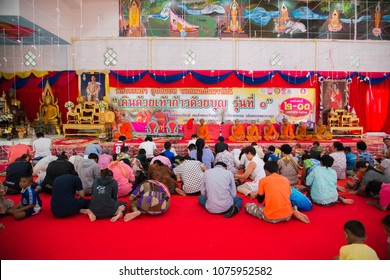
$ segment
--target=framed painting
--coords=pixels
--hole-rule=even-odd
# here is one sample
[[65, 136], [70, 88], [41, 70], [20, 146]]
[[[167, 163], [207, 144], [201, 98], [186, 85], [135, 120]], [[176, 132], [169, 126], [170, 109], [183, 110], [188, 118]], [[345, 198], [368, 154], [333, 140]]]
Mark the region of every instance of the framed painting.
[[108, 91], [108, 77], [106, 73], [102, 72], [80, 72], [79, 75], [79, 95], [84, 97], [86, 101], [95, 101], [97, 102], [102, 101]]

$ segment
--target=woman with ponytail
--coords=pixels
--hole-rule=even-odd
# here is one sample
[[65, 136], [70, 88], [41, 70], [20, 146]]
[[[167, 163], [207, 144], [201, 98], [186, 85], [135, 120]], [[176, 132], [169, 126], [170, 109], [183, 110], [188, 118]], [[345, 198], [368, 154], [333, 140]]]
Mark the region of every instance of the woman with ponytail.
[[199, 161], [203, 163], [207, 168], [207, 169], [211, 169], [212, 168], [212, 164], [214, 161], [214, 156], [212, 152], [209, 148], [205, 148], [205, 141], [201, 138], [200, 138], [196, 140], [196, 150], [192, 150], [189, 155], [190, 157]]

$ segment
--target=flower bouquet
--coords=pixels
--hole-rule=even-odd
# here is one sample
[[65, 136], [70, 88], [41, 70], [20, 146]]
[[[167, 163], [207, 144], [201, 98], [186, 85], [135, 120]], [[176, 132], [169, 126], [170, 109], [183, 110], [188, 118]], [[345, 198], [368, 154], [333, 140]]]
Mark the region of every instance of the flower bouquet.
[[108, 103], [105, 101], [100, 101], [98, 104], [98, 105], [101, 110], [102, 111], [104, 112], [107, 108], [108, 110]]
[[71, 111], [72, 109], [72, 107], [73, 109], [75, 105], [74, 104], [72, 101], [68, 101], [64, 103], [66, 104], [63, 106], [69, 110], [67, 111]]

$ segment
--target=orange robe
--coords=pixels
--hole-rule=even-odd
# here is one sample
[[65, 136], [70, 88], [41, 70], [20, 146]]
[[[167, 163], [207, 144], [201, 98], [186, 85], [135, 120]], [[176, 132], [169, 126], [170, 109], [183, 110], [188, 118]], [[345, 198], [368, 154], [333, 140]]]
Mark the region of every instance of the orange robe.
[[308, 135], [307, 132], [306, 127], [301, 127], [300, 125], [297, 129], [297, 133], [295, 138], [298, 140], [311, 140], [313, 136], [312, 135]]
[[279, 139], [282, 140], [291, 140], [295, 139], [294, 133], [292, 128], [291, 124], [287, 124], [289, 125], [282, 125], [281, 128], [281, 133]]
[[278, 139], [278, 133], [275, 128], [274, 125], [270, 124], [272, 125], [267, 126], [269, 127], [264, 127], [265, 129], [264, 134], [263, 136], [264, 140], [269, 141], [272, 139], [269, 137], [274, 137], [274, 140]]
[[198, 137], [204, 139], [206, 141], [212, 140], [211, 139], [208, 133], [208, 126], [206, 125], [202, 125], [204, 126], [199, 126], [198, 135]]
[[246, 137], [247, 140], [251, 142], [256, 142], [261, 139], [261, 135], [260, 137], [259, 134], [258, 127], [256, 125], [252, 125], [248, 127], [248, 135]]
[[239, 126], [234, 125], [233, 128], [233, 135], [232, 135], [228, 137], [229, 141], [233, 141], [231, 142], [237, 141], [241, 141], [245, 140], [245, 137], [244, 128], [242, 124], [237, 125]]
[[118, 139], [122, 135], [126, 137], [126, 139], [132, 139], [131, 126], [131, 124], [127, 122], [123, 123], [122, 123], [119, 128], [119, 132], [115, 133], [113, 137], [114, 139]]
[[[315, 134], [313, 135], [313, 139], [320, 140], [331, 140], [332, 138], [332, 134], [328, 132], [327, 133], [327, 129], [326, 125], [322, 125], [317, 127], [317, 134]], [[325, 135], [325, 137], [321, 136], [324, 135]]]

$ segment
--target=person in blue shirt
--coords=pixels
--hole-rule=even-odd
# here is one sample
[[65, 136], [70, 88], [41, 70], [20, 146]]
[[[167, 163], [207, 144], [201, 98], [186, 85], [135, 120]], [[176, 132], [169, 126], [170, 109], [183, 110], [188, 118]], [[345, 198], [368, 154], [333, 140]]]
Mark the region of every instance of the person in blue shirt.
[[31, 185], [33, 181], [33, 177], [30, 175], [22, 175], [20, 181], [19, 185], [21, 189], [21, 202], [17, 206], [10, 209], [6, 212], [14, 216], [14, 218], [18, 220], [26, 218], [39, 213], [42, 207], [42, 201], [39, 196], [37, 192], [33, 189], [32, 189]]
[[172, 144], [169, 142], [165, 142], [164, 145], [164, 151], [160, 154], [166, 157], [170, 160], [171, 164], [171, 167], [173, 170], [174, 166], [175, 157], [174, 153], [170, 151]]
[[267, 152], [264, 157], [264, 162], [269, 161], [278, 161], [279, 159], [279, 157], [277, 153], [275, 152], [276, 150], [275, 146], [271, 145], [269, 147], [268, 145]]
[[352, 176], [352, 178], [355, 174], [354, 170], [357, 160], [357, 159], [356, 155], [352, 153], [351, 147], [347, 146], [344, 149], [345, 157], [346, 155], [347, 171], [346, 169], [347, 176]]

